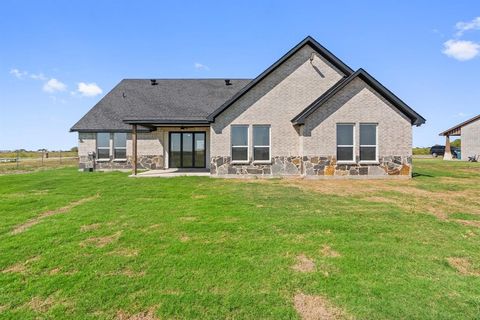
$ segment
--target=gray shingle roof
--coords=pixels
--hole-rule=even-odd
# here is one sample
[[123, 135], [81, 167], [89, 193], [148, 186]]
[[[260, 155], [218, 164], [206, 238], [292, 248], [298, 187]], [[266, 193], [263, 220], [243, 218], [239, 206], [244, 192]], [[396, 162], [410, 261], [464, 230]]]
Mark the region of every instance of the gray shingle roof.
[[224, 79], [175, 79], [157, 80], [157, 85], [151, 85], [151, 79], [124, 79], [115, 87], [72, 127], [70, 131], [120, 131], [130, 130], [131, 126], [123, 120], [154, 120], [158, 122], [171, 123], [207, 122], [207, 116], [219, 107], [250, 82], [250, 79], [231, 79], [231, 85], [226, 85]]

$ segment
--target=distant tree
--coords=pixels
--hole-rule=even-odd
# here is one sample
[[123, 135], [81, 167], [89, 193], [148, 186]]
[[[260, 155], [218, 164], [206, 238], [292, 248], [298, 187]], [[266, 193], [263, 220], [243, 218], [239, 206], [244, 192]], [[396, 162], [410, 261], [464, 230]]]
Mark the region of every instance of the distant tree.
[[48, 150], [44, 148], [40, 148], [42, 149], [39, 149], [36, 151], [41, 152], [47, 152]]
[[69, 150], [72, 152], [78, 152], [78, 147], [73, 147]]
[[457, 147], [460, 148], [461, 146], [461, 139], [457, 139], [453, 141], [453, 143], [452, 141], [450, 145], [453, 147]]

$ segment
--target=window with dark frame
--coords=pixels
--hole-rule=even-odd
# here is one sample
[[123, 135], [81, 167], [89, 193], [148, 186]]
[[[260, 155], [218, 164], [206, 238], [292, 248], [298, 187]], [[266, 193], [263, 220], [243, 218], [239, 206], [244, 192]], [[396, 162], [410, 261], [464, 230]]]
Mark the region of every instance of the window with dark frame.
[[113, 137], [114, 159], [122, 160], [126, 160], [127, 156], [126, 155], [126, 151], [127, 133], [114, 133]]
[[354, 124], [337, 124], [336, 132], [337, 150], [337, 161], [347, 161], [352, 162], [355, 160], [354, 157]]
[[109, 160], [110, 158], [110, 133], [100, 132], [98, 132], [96, 137], [97, 151], [97, 159], [104, 160]]
[[360, 123], [360, 161], [369, 161], [373, 162], [378, 161], [377, 156], [377, 124], [372, 124]]
[[249, 162], [248, 145], [248, 125], [231, 125], [231, 151], [232, 161], [243, 162]]
[[267, 162], [271, 161], [270, 154], [270, 125], [253, 125], [253, 161], [262, 162], [262, 161]]

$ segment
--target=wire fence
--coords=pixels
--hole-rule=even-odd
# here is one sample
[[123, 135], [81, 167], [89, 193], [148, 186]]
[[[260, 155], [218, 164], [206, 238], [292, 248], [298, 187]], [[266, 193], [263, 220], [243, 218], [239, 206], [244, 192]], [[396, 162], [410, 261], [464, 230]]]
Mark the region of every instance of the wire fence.
[[0, 153], [0, 173], [8, 173], [28, 171], [32, 171], [44, 168], [53, 168], [58, 167], [73, 166], [78, 164], [78, 156], [76, 152], [65, 151], [45, 152], [23, 152], [19, 151], [17, 152], [4, 152]]

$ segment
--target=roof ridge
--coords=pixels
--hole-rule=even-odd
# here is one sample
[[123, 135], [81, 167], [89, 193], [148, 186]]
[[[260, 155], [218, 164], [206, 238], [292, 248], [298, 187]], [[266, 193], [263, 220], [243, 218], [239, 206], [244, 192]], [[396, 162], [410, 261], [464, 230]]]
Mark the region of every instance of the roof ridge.
[[259, 82], [268, 76], [272, 72], [307, 44], [311, 45], [315, 51], [316, 51], [321, 55], [335, 67], [346, 75], [350, 75], [353, 71], [350, 67], [319, 43], [311, 36], [308, 36], [300, 42], [265, 70], [231, 98], [228, 100], [208, 116], [209, 121], [213, 121], [222, 112], [226, 109], [233, 103], [241, 97]]

